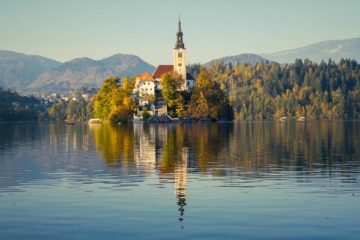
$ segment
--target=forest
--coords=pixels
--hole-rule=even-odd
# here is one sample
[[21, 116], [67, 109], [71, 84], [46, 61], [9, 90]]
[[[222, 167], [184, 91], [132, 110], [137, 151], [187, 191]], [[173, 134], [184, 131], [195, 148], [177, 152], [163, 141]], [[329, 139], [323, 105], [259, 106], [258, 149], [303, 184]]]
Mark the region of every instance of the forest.
[[[283, 116], [292, 117], [298, 117], [303, 116], [309, 119], [348, 119], [360, 117], [360, 64], [354, 60], [342, 59], [338, 64], [331, 60], [327, 62], [315, 63], [308, 60], [303, 61], [299, 59], [292, 64], [281, 65], [277, 63], [259, 63], [254, 66], [247, 64], [231, 64], [225, 65], [220, 61], [207, 68], [207, 72], [225, 94], [233, 110], [235, 119], [244, 120], [278, 119]], [[196, 74], [196, 68], [193, 68]]]

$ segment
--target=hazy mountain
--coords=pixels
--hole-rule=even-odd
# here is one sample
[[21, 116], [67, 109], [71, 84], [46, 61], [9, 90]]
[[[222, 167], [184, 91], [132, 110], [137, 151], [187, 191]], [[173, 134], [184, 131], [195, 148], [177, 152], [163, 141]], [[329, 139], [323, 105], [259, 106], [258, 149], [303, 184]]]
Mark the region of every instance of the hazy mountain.
[[[252, 65], [254, 65], [257, 63], [270, 61], [258, 55], [254, 54], [247, 53], [245, 54], [241, 54], [232, 56], [228, 56], [221, 58], [219, 58], [226, 64], [227, 64], [231, 62], [232, 64], [243, 63], [248, 63]], [[216, 60], [212, 60], [204, 64], [207, 65], [211, 65], [215, 63], [215, 62], [220, 59], [215, 59]]]
[[62, 92], [77, 89], [83, 86], [100, 86], [106, 78], [113, 76], [117, 76], [121, 77], [126, 76], [132, 76], [145, 71], [153, 72], [154, 67], [135, 55], [118, 54], [101, 60], [95, 60], [88, 58], [78, 58], [62, 64], [41, 74], [33, 83], [28, 86], [27, 90], [34, 92], [52, 92], [50, 91]]
[[9, 88], [14, 90], [21, 91], [27, 86], [37, 79], [40, 74], [48, 70], [61, 64], [60, 62], [50, 59], [39, 56], [32, 55], [28, 55], [20, 53], [9, 51], [0, 50], [0, 87], [3, 87], [5, 89]]
[[328, 61], [329, 57], [337, 62], [342, 58], [347, 58], [354, 59], [358, 61], [360, 60], [360, 38], [356, 38], [352, 39], [340, 40], [325, 41], [309, 45], [309, 46], [279, 52], [271, 54], [262, 54], [262, 56], [268, 59], [281, 63], [292, 63], [298, 58], [305, 59], [307, 58], [313, 61], [317, 62], [321, 62], [321, 60]]

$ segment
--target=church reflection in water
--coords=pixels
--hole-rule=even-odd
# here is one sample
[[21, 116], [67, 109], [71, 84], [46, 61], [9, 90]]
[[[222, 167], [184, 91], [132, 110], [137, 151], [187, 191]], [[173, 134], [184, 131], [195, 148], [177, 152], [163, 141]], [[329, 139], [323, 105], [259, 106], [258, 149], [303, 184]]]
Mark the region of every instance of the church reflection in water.
[[175, 197], [176, 195], [179, 214], [179, 220], [181, 224], [184, 219], [185, 205], [186, 205], [188, 164], [189, 161], [191, 161], [189, 153], [189, 147], [184, 146], [184, 135], [180, 133], [178, 129], [174, 126], [152, 125], [148, 126], [138, 125], [133, 125], [134, 138], [134, 150], [135, 154], [134, 159], [136, 167], [143, 168], [145, 172], [150, 173], [154, 171], [164, 180], [171, 178], [171, 181], [174, 181]]
[[182, 153], [182, 157], [180, 162], [175, 166], [175, 193], [178, 200], [177, 204], [178, 204], [179, 208], [178, 210], [180, 215], [179, 220], [181, 223], [184, 219], [184, 214], [186, 202], [186, 198], [187, 192], [186, 190], [187, 186], [187, 175], [188, 157], [189, 155], [188, 148], [184, 148]]
[[[96, 126], [90, 128], [90, 136], [94, 141], [96, 150], [103, 158], [107, 166], [121, 169], [121, 173], [141, 176], [156, 175], [161, 183], [174, 183], [175, 192], [180, 224], [184, 219], [188, 182], [188, 171], [205, 173], [214, 176], [227, 176], [230, 180], [232, 176], [254, 177], [259, 178], [263, 177], [271, 178], [271, 172], [281, 169], [299, 172], [298, 181], [301, 181], [301, 176], [305, 177], [315, 168], [332, 169], [337, 161], [349, 162], [354, 167], [359, 167], [360, 161], [353, 158], [359, 154], [356, 147], [359, 143], [360, 128], [354, 123], [341, 123], [321, 122], [284, 124], [276, 122], [244, 122], [246, 123], [224, 125], [207, 123], [201, 124], [186, 124], [152, 125], [132, 124], [119, 126], [107, 124]], [[347, 142], [343, 140], [346, 136]]]
[[108, 166], [121, 168], [123, 172], [131, 169], [133, 174], [135, 168], [139, 175], [147, 175], [156, 174], [159, 178], [160, 183], [167, 183], [174, 182], [174, 188], [177, 201], [179, 215], [178, 219], [181, 224], [184, 219], [187, 191], [187, 178], [189, 162], [194, 162], [194, 156], [191, 157], [190, 149], [187, 145], [188, 137], [185, 133], [188, 132], [176, 125], [143, 125], [137, 124], [133, 125], [119, 126], [106, 124], [98, 126], [91, 126], [90, 132], [92, 132], [96, 149], [102, 156]]

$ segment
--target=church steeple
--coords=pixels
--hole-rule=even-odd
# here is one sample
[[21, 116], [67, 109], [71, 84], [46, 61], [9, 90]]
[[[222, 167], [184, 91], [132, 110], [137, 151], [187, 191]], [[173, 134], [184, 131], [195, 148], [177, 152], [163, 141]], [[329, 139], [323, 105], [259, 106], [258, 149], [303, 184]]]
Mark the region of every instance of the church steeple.
[[176, 46], [175, 44], [175, 49], [185, 49], [185, 47], [183, 41], [183, 33], [181, 29], [181, 21], [179, 16], [178, 28], [178, 32], [176, 33], [177, 37]]
[[178, 28], [178, 32], [182, 32], [181, 28], [181, 24], [180, 15], [179, 17]]
[[173, 70], [176, 75], [182, 78], [183, 82], [181, 88], [181, 90], [188, 90], [187, 74], [186, 67], [186, 51], [185, 46], [183, 40], [183, 33], [181, 27], [181, 22], [180, 17], [179, 15], [178, 30], [176, 34], [177, 38], [175, 47], [173, 50]]

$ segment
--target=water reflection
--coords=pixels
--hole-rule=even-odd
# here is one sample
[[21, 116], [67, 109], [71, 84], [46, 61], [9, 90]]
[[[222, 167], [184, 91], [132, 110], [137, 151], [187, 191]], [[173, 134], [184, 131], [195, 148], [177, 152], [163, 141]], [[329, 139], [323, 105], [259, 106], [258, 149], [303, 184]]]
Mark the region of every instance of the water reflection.
[[280, 123], [272, 122], [248, 122], [232, 125], [203, 124], [183, 125], [126, 125], [122, 126], [102, 125], [90, 130], [93, 135], [96, 149], [101, 155], [109, 167], [117, 167], [124, 168], [133, 167], [148, 170], [156, 170], [160, 178], [169, 173], [176, 173], [176, 169], [185, 164], [192, 171], [212, 174], [216, 176], [224, 176], [236, 174], [246, 174], [250, 172], [267, 172], [273, 170], [286, 170], [306, 171], [311, 174], [311, 169], [320, 168], [328, 169], [332, 167], [340, 166], [345, 168], [358, 166], [358, 161], [360, 141], [358, 137], [360, 126], [359, 122], [343, 122]]
[[340, 180], [344, 182], [356, 182], [359, 176], [358, 172], [360, 160], [359, 156], [360, 144], [358, 136], [360, 132], [359, 122], [342, 122], [333, 122], [283, 123], [271, 122], [245, 122], [233, 125], [204, 124], [180, 125], [124, 125], [120, 126], [106, 125], [95, 127], [92, 131], [96, 148], [103, 158], [107, 166], [125, 169], [139, 169], [138, 173], [146, 176], [155, 175], [159, 177], [159, 183], [165, 183], [174, 182], [175, 193], [177, 200], [180, 222], [184, 221], [184, 216], [187, 193], [187, 182], [188, 174], [209, 174], [215, 177], [223, 177], [228, 186], [245, 186], [243, 181], [238, 181], [241, 177], [246, 178], [246, 182], [251, 182], [251, 180], [293, 178], [299, 182], [307, 182], [312, 181], [309, 175], [332, 177], [341, 174]]
[[[204, 221], [210, 226], [217, 224], [237, 237], [239, 226], [245, 226], [241, 229], [251, 235], [253, 227], [247, 219], [253, 219], [267, 231], [276, 213], [287, 222], [294, 221], [294, 212], [304, 212], [299, 221], [305, 225], [310, 221], [313, 226], [321, 225], [326, 236], [332, 236], [331, 230], [339, 224], [353, 228], [359, 219], [350, 213], [358, 211], [360, 164], [360, 121], [315, 121], [306, 123], [290, 122], [244, 122], [233, 124], [218, 124], [120, 125], [105, 124], [101, 125], [73, 125], [39, 123], [27, 124], [0, 124], [0, 209], [4, 217], [0, 218], [0, 231], [10, 228], [15, 230], [8, 236], [15, 236], [20, 225], [26, 233], [35, 232], [23, 219], [30, 215], [37, 216], [36, 225], [66, 234], [56, 220], [66, 219], [73, 223], [82, 222], [92, 218], [108, 220], [108, 226], [116, 233], [121, 225], [124, 231], [138, 226], [137, 220], [150, 226], [142, 230], [149, 232], [159, 230], [154, 224], [169, 226], [168, 215], [186, 231], [191, 231], [195, 220], [201, 228]], [[310, 216], [319, 217], [319, 210], [328, 215], [330, 211], [346, 220], [333, 223], [332, 227]], [[17, 201], [28, 205], [25, 215], [14, 205], [6, 205]], [[51, 214], [43, 221], [41, 216], [43, 205], [54, 211], [42, 211]], [[202, 227], [201, 234], [215, 233], [213, 227]], [[90, 239], [93, 228], [83, 226], [83, 232], [88, 232]], [[283, 224], [274, 224], [278, 232], [282, 231]], [[331, 200], [339, 196], [343, 197], [341, 201]], [[132, 215], [139, 211], [137, 218]]]

